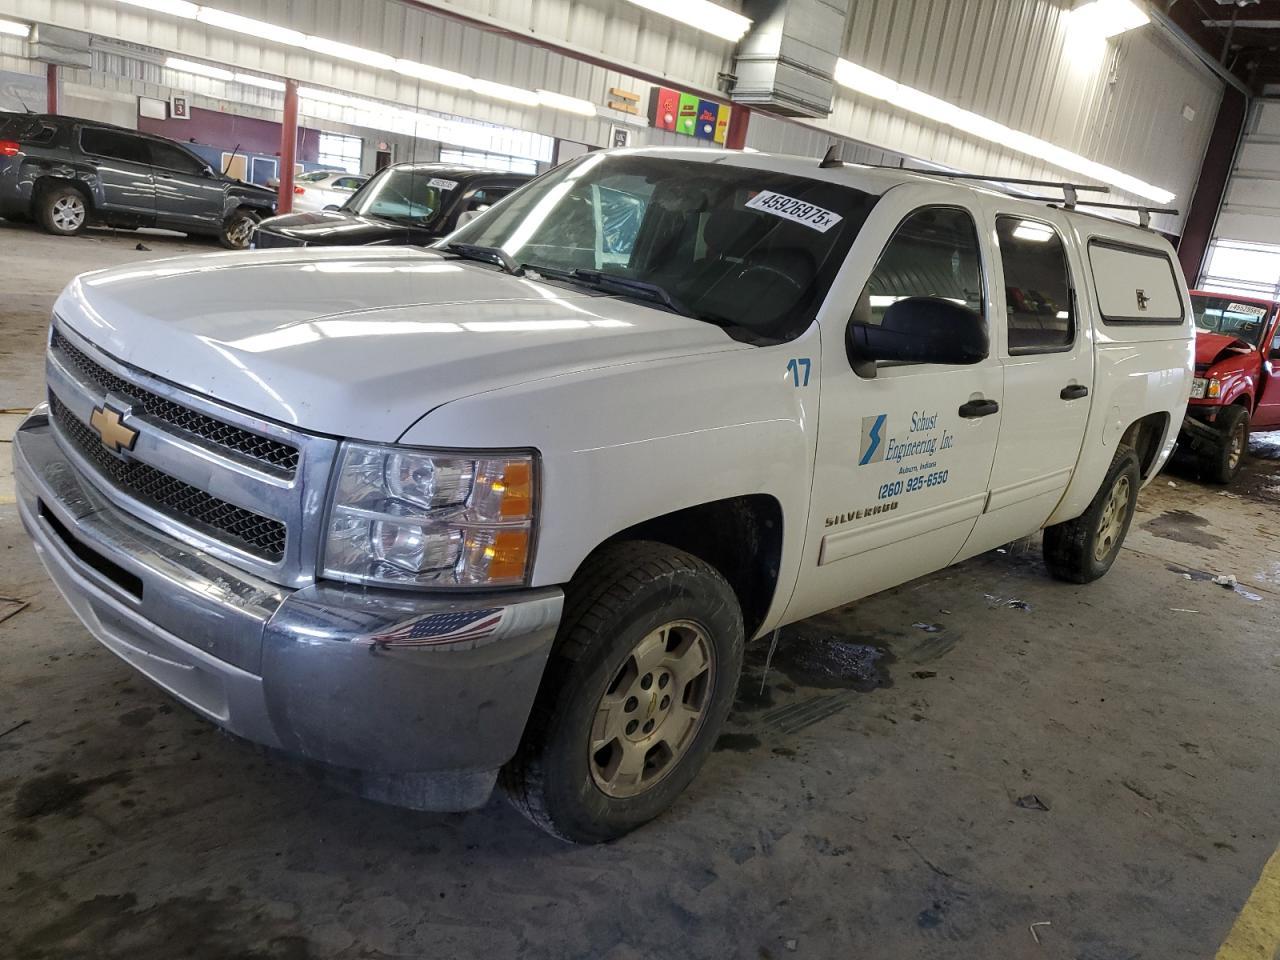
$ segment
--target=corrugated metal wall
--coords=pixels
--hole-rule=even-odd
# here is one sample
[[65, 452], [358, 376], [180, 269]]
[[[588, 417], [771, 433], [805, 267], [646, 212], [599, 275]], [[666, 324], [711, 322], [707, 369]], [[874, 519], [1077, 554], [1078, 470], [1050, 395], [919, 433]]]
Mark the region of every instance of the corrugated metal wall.
[[[1101, 46], [1102, 57], [1082, 56], [1064, 28], [1065, 0], [857, 0], [848, 21], [843, 56], [863, 67], [1172, 191], [1177, 206], [1186, 207], [1221, 94], [1222, 83], [1152, 24]], [[668, 78], [672, 84], [715, 90], [718, 74], [732, 66], [732, 44], [619, 0], [210, 0], [220, 8], [421, 62], [529, 89], [542, 87], [604, 105], [611, 85], [634, 90], [647, 102], [649, 86], [635, 72]], [[605, 144], [617, 114], [586, 118], [546, 108], [525, 108], [264, 42], [105, 0], [0, 0], [0, 13], [28, 17], [304, 82], [591, 144]], [[917, 157], [965, 170], [1062, 179], [1065, 173], [1038, 160], [840, 89], [831, 118], [804, 126], [760, 115], [752, 119], [749, 147], [819, 155], [833, 136], [872, 148], [863, 158]], [[651, 130], [638, 133], [638, 142], [692, 144], [691, 139]], [[539, 45], [560, 45], [619, 67], [608, 70]], [[441, 11], [482, 20], [489, 30]], [[1156, 225], [1176, 232], [1178, 220], [1163, 220]], [[740, 0], [718, 0], [740, 9]]]
[[[598, 145], [608, 143], [610, 127], [622, 118], [604, 108], [598, 117], [586, 117], [548, 108], [530, 108], [423, 82], [384, 71], [307, 52], [107, 0], [0, 0], [0, 13], [87, 31], [94, 34], [274, 76], [291, 76], [306, 84], [531, 131], [542, 135]], [[610, 70], [395, 0], [217, 0], [217, 8], [312, 34], [525, 89], [544, 88], [603, 105], [612, 86], [641, 92], [647, 102], [648, 85], [620, 71]], [[676, 142], [674, 136], [651, 130], [643, 136], [650, 143]]]
[[1280, 100], [1258, 100], [1253, 105], [1214, 233], [1214, 240], [1221, 239], [1280, 245]]

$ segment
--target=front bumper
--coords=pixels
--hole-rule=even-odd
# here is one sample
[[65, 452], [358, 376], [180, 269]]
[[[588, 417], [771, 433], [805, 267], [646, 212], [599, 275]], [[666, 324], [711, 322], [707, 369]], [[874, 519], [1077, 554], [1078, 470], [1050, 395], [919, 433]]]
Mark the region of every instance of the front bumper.
[[338, 768], [367, 796], [424, 809], [464, 809], [484, 803], [499, 769], [517, 748], [559, 621], [564, 595], [556, 588], [444, 597], [322, 582], [292, 592], [251, 575], [163, 534], [110, 504], [63, 453], [42, 406], [16, 431], [13, 453], [20, 516], [50, 577], [95, 639], [203, 716], [239, 737]]

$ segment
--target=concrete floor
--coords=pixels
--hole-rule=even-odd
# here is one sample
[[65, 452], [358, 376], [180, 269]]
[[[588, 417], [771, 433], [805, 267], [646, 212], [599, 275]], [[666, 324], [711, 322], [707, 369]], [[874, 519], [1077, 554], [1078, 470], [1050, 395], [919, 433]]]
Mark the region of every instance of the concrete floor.
[[[609, 847], [571, 848], [534, 831], [499, 798], [472, 815], [422, 815], [361, 802], [220, 734], [133, 673], [87, 635], [46, 580], [0, 491], [0, 594], [28, 604], [0, 626], [0, 954], [17, 957], [172, 958], [605, 958], [1033, 958], [1087, 960], [1211, 957], [1227, 933], [1280, 835], [1275, 731], [1280, 728], [1280, 555], [1275, 536], [1280, 487], [1280, 444], [1260, 437], [1236, 497], [1169, 473], [1144, 491], [1129, 545], [1108, 578], [1084, 588], [1049, 581], [1034, 541], [999, 551], [789, 629], [760, 694], [762, 649], [755, 649], [729, 731], [691, 791], [666, 817]], [[61, 240], [0, 223], [0, 406], [28, 406], [40, 398], [43, 331], [55, 292], [77, 271], [207, 246], [149, 237], [150, 254], [133, 250], [137, 235]], [[831, 684], [823, 669], [842, 655], [872, 667], [867, 682]], [[1211, 584], [1202, 573], [1235, 573], [1238, 591]]]

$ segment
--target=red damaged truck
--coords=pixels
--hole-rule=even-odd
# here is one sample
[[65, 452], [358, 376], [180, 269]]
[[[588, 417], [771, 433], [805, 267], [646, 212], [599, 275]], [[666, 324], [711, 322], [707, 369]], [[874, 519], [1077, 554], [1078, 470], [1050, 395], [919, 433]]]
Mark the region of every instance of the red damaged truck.
[[1191, 291], [1196, 330], [1195, 378], [1180, 440], [1199, 458], [1205, 479], [1226, 484], [1236, 476], [1244, 459], [1250, 431], [1280, 429], [1280, 302], [1202, 291]]

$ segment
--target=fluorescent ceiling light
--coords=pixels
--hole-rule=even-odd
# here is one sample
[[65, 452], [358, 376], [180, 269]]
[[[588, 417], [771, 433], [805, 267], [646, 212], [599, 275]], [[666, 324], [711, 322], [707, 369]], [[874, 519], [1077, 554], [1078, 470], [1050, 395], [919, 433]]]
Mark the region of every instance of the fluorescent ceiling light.
[[309, 38], [301, 32], [277, 25], [213, 8], [201, 6], [196, 15], [197, 20], [206, 24], [253, 36], [258, 38], [294, 46], [305, 46]]
[[753, 23], [751, 19], [707, 0], [628, 0], [635, 5], [733, 42], [740, 40]]
[[241, 73], [235, 73], [234, 80], [239, 83], [246, 85], [274, 91], [281, 92], [285, 90], [285, 84], [279, 80], [253, 75]]
[[1161, 204], [1166, 204], [1175, 199], [1175, 194], [1036, 137], [1011, 128], [873, 72], [841, 58], [837, 62], [835, 78], [838, 83], [856, 92], [958, 130], [964, 134], [982, 139], [1033, 157], [1056, 166], [1100, 181]]
[[539, 89], [535, 92], [540, 104], [558, 109], [593, 117], [597, 112], [595, 105], [588, 101], [547, 90]]
[[1022, 220], [1014, 230], [1012, 235], [1020, 239], [1035, 242], [1046, 242], [1053, 238], [1054, 232], [1049, 226], [1033, 221]]
[[195, 19], [199, 10], [198, 5], [187, 0], [118, 0], [118, 2], [171, 15], [189, 19]]
[[[595, 115], [595, 106], [587, 101], [548, 91], [532, 91], [423, 64], [326, 38], [307, 35], [288, 28], [221, 10], [179, 0], [116, 0], [118, 2], [193, 19], [208, 25], [302, 49], [369, 67], [391, 71], [444, 86], [471, 91], [479, 95], [531, 107], [543, 106], [584, 115]], [[216, 68], [195, 64], [198, 69], [183, 67], [190, 72], [230, 80], [234, 76], [228, 71], [209, 73]], [[251, 75], [234, 75], [241, 82], [275, 90], [284, 89], [277, 81], [242, 79]], [[738, 17], [704, 0], [683, 0], [684, 4], [699, 3]], [[739, 17], [749, 26], [749, 20]]]
[[1145, 25], [1150, 22], [1150, 18], [1134, 0], [1088, 0], [1069, 11], [1067, 15], [1069, 26], [1084, 33], [1108, 38]]
[[394, 61], [392, 69], [403, 75], [424, 80], [439, 85], [463, 89], [471, 89], [472, 78], [466, 75], [404, 59], [399, 59]]
[[470, 87], [474, 92], [491, 98], [505, 100], [527, 106], [536, 106], [540, 103], [538, 95], [532, 91], [507, 85], [484, 79], [472, 79]]
[[219, 80], [230, 81], [234, 80], [234, 74], [230, 71], [201, 63], [173, 57], [168, 57], [163, 65], [167, 68]]
[[6, 19], [0, 19], [0, 34], [4, 34], [22, 37], [25, 39], [30, 38], [31, 28], [29, 24], [19, 22]]

